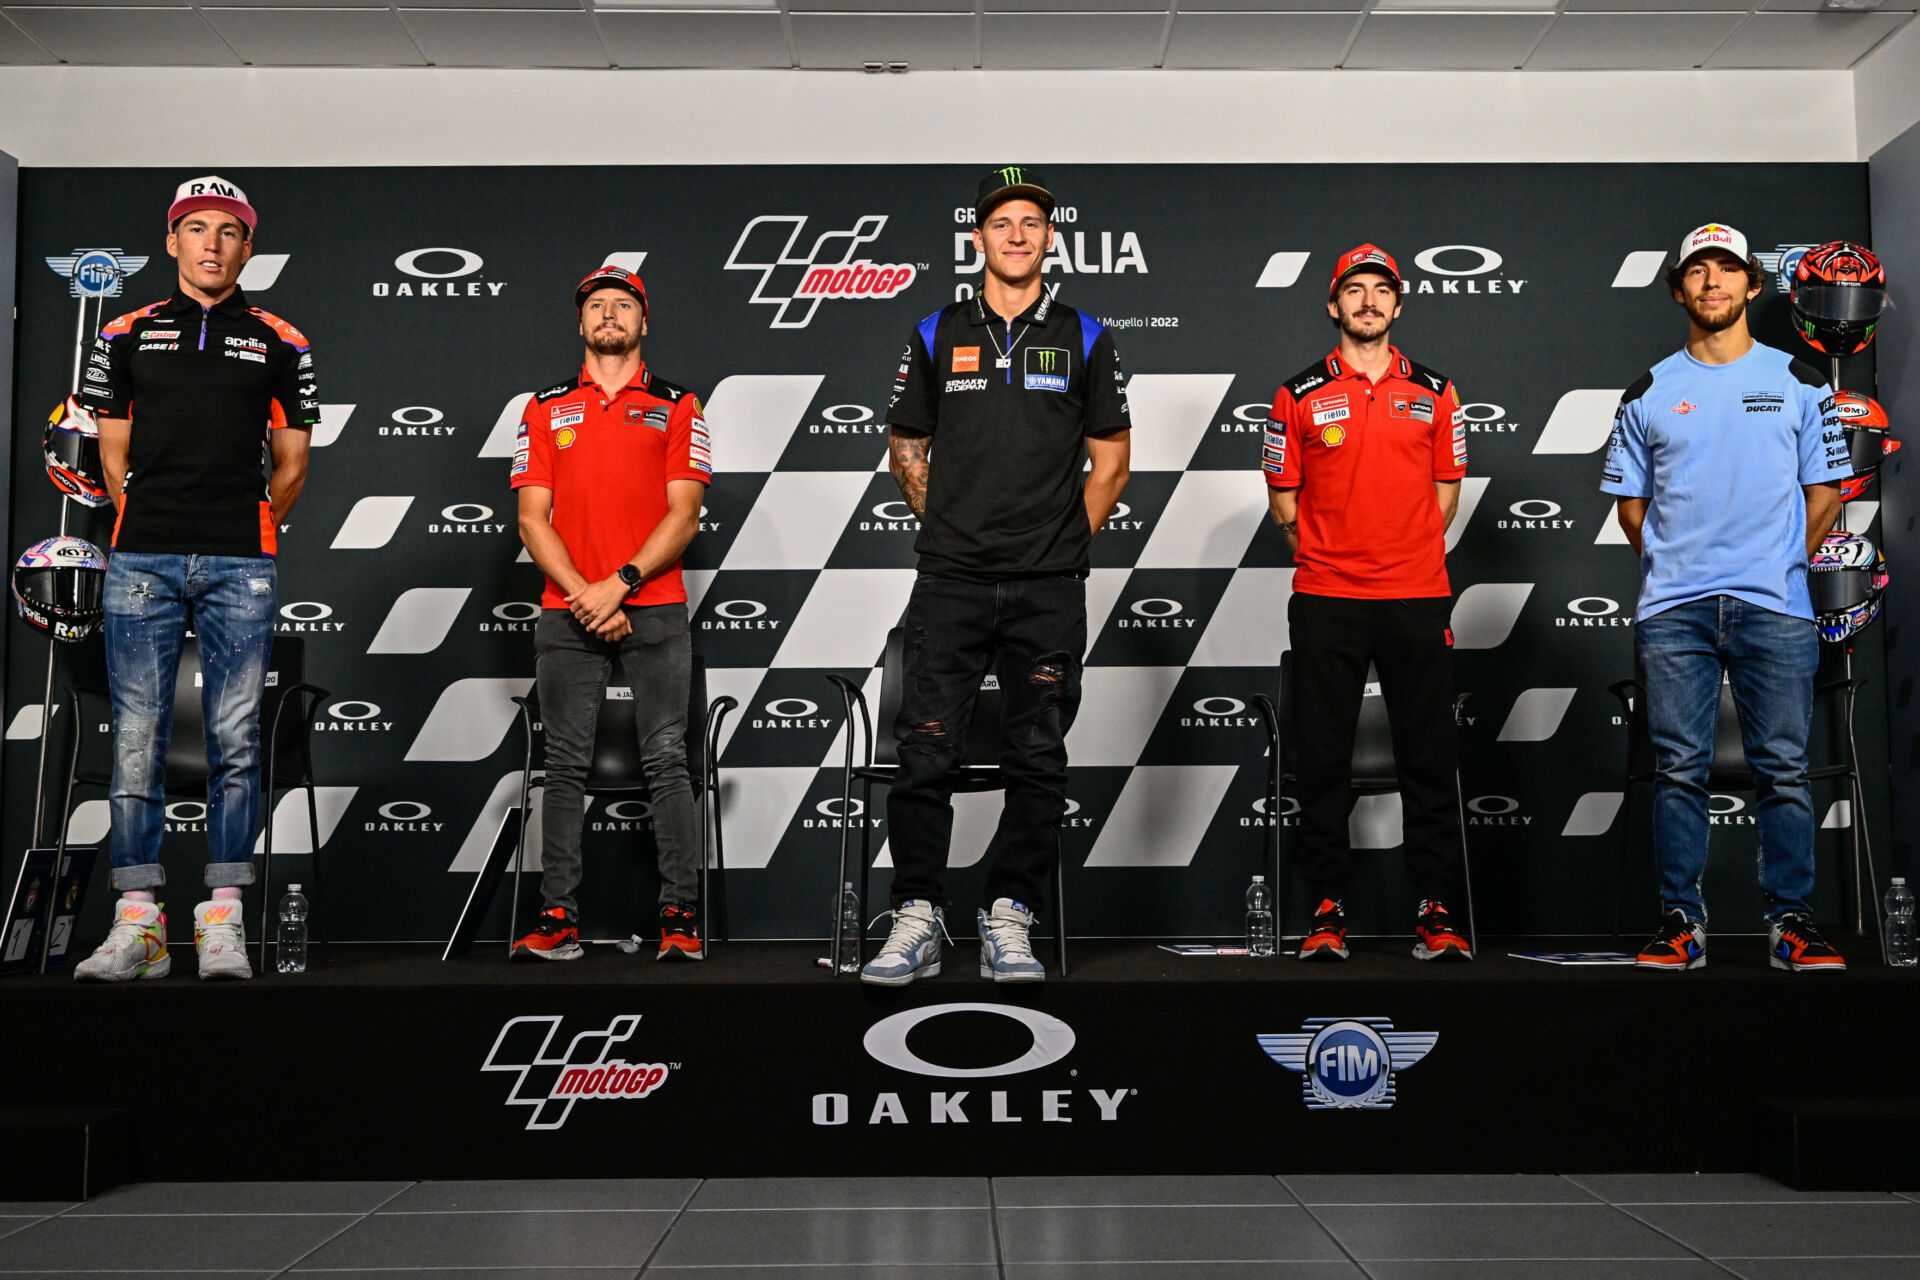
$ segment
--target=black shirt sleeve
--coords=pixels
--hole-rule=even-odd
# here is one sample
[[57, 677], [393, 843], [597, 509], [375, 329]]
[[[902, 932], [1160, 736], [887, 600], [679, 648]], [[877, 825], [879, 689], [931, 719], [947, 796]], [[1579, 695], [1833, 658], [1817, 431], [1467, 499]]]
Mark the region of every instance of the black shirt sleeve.
[[1111, 332], [1103, 328], [1095, 340], [1086, 360], [1086, 384], [1083, 435], [1100, 436], [1130, 429], [1129, 408], [1125, 390], [1125, 378]]
[[312, 350], [282, 341], [279, 345], [280, 359], [274, 374], [272, 396], [280, 411], [273, 416], [273, 425], [313, 430], [319, 425], [319, 405]]
[[919, 434], [933, 435], [937, 424], [939, 388], [932, 349], [939, 317], [937, 313], [910, 332], [906, 346], [901, 356], [887, 414], [888, 424]]
[[132, 332], [116, 323], [94, 337], [82, 383], [84, 405], [99, 418], [122, 419], [130, 417], [133, 391], [129, 357], [133, 344]]

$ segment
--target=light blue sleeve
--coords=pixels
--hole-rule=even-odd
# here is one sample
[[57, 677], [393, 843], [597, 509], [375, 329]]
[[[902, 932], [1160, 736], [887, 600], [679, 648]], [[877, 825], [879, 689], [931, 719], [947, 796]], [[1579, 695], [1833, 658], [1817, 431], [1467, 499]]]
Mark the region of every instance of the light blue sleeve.
[[1798, 435], [1799, 473], [1798, 482], [1804, 486], [1845, 479], [1852, 474], [1848, 442], [1840, 417], [1835, 413], [1833, 394], [1829, 386], [1816, 387], [1798, 383], [1800, 415]]
[[1603, 471], [1601, 491], [1623, 497], [1651, 497], [1650, 472], [1650, 452], [1646, 435], [1643, 407], [1646, 399], [1644, 393], [1630, 400], [1623, 400], [1617, 409]]

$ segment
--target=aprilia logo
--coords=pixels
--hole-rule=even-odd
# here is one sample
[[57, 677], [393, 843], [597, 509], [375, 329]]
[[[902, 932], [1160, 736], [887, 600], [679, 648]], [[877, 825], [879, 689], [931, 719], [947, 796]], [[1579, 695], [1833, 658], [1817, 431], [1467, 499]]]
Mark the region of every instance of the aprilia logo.
[[557, 1054], [551, 1053], [562, 1019], [561, 1015], [520, 1017], [509, 1020], [501, 1029], [480, 1071], [512, 1071], [518, 1075], [504, 1105], [530, 1107], [527, 1130], [550, 1130], [562, 1127], [577, 1100], [619, 1100], [645, 1098], [661, 1086], [680, 1064], [656, 1063], [630, 1063], [608, 1056], [613, 1047], [632, 1038], [642, 1015], [616, 1015], [604, 1030], [579, 1033]]
[[[806, 328], [823, 299], [881, 299], [894, 297], [914, 282], [919, 270], [910, 264], [879, 264], [855, 254], [877, 238], [887, 222], [887, 215], [867, 215], [858, 219], [852, 230], [821, 233], [803, 255], [794, 251], [807, 221], [807, 215], [763, 215], [747, 223], [724, 265], [727, 270], [759, 270], [762, 275], [748, 302], [777, 306], [770, 328]], [[777, 241], [778, 231], [763, 233], [753, 248], [748, 247], [762, 224], [788, 226], [785, 242], [769, 253]]]

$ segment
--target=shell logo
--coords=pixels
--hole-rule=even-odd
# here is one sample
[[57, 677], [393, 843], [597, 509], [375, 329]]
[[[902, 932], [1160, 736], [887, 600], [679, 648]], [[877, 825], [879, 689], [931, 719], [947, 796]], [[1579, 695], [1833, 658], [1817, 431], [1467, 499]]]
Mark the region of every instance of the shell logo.
[[1324, 428], [1321, 433], [1321, 441], [1328, 446], [1337, 446], [1343, 443], [1346, 437], [1346, 431], [1343, 427], [1336, 425], [1331, 425]]
[[564, 428], [555, 434], [554, 441], [557, 448], [564, 449], [574, 443], [577, 437], [576, 432], [571, 428]]

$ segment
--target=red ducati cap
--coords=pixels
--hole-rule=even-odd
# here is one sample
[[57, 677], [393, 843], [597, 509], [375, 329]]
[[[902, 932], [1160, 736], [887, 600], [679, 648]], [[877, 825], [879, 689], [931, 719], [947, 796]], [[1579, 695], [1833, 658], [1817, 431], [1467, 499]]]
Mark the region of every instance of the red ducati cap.
[[1329, 288], [1330, 300], [1346, 277], [1361, 271], [1371, 271], [1389, 276], [1397, 286], [1403, 286], [1403, 281], [1394, 258], [1385, 251], [1372, 243], [1365, 243], [1339, 256]]
[[643, 282], [638, 274], [616, 265], [609, 264], [601, 267], [585, 277], [576, 289], [575, 298], [577, 311], [584, 306], [586, 299], [597, 290], [610, 287], [623, 289], [631, 293], [640, 301], [643, 317], [648, 315], [648, 301]]

